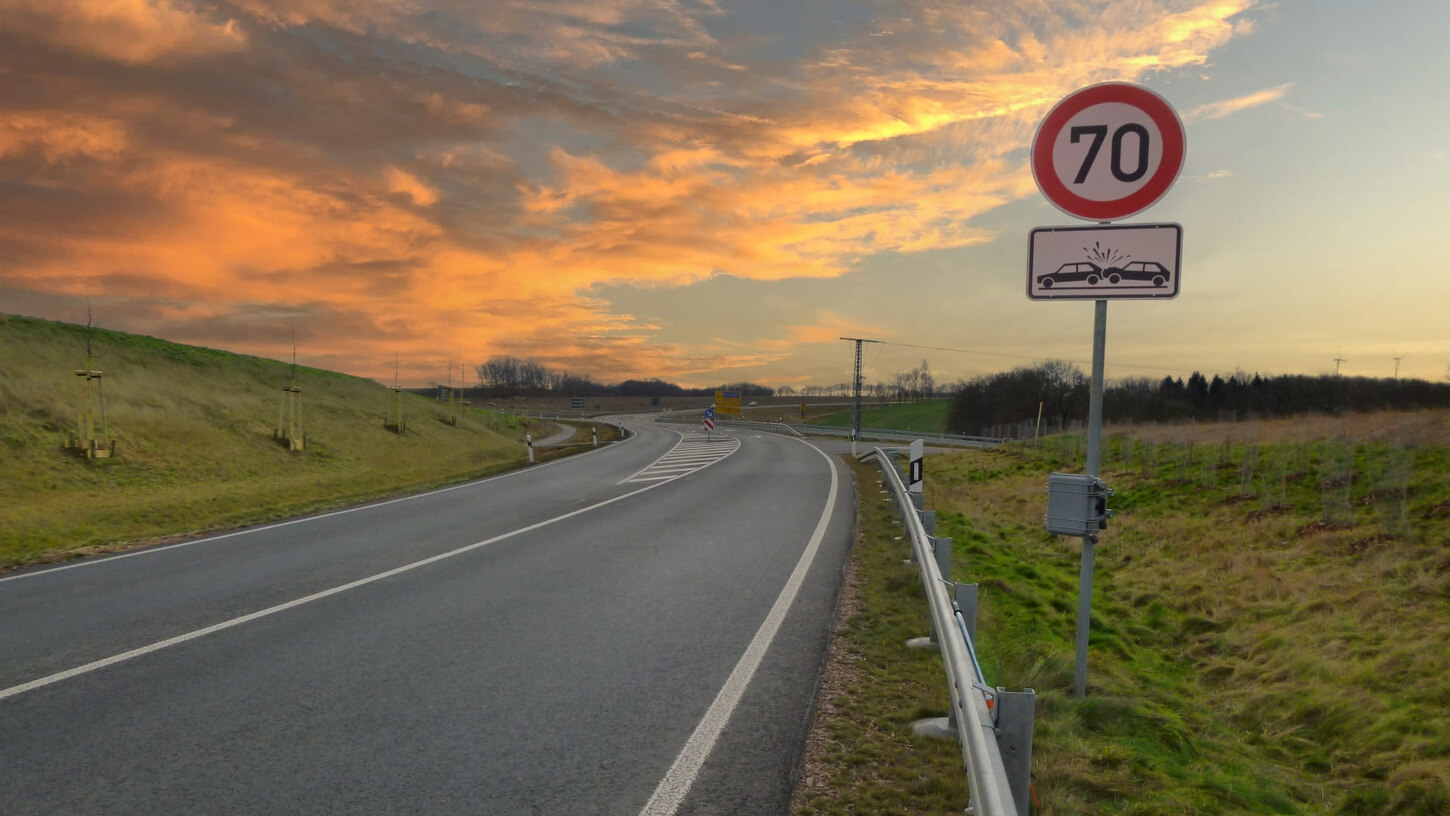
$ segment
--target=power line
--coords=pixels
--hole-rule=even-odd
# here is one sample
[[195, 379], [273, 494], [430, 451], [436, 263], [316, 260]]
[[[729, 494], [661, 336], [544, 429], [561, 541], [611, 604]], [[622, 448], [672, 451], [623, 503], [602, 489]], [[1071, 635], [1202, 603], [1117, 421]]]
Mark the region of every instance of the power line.
[[[892, 341], [875, 341], [887, 345], [994, 357], [999, 357], [1028, 360], [1039, 360], [1046, 359], [1041, 355], [1033, 356], [990, 351], [973, 350], [904, 343]], [[1114, 368], [1126, 368], [1174, 373], [1183, 371], [1182, 367], [1172, 368], [1160, 366], [1153, 366], [1119, 363], [1109, 363]], [[1083, 365], [1091, 365], [1091, 361], [1067, 359], [1063, 361]]]

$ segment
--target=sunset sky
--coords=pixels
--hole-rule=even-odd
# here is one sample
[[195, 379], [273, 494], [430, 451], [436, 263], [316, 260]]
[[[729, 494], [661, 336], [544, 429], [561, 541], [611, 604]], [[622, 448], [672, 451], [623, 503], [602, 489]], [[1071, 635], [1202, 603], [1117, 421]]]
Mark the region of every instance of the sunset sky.
[[852, 371], [847, 335], [891, 341], [867, 351], [866, 378], [883, 379], [927, 360], [940, 383], [1050, 358], [1090, 359], [1092, 303], [1029, 301], [1024, 294], [1030, 229], [1076, 223], [1038, 193], [1027, 161], [1034, 130], [1053, 103], [1080, 86], [1109, 80], [1142, 83], [1174, 104], [1187, 129], [1187, 164], [1165, 199], [1130, 221], [1184, 225], [1182, 292], [1176, 300], [1109, 304], [1107, 357], [1109, 378], [1206, 372], [1321, 373], [1391, 376], [1443, 379], [1450, 370], [1450, 4], [1440, 0], [1215, 0], [896, 2], [870, 0], [0, 0], [0, 311], [84, 323], [89, 302], [98, 326], [289, 360], [295, 330], [299, 362], [392, 382], [396, 359], [402, 385], [426, 385], [499, 353], [525, 357], [605, 382], [652, 376], [697, 387], [744, 379], [776, 386], [845, 382]]

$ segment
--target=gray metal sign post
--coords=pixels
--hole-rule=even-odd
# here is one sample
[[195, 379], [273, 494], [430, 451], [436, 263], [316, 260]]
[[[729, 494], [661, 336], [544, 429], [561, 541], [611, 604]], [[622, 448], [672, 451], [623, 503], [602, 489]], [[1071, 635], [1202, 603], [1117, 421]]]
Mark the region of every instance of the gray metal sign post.
[[1047, 531], [1082, 538], [1073, 695], [1085, 697], [1093, 570], [1098, 533], [1107, 523], [1106, 498], [1113, 492], [1100, 480], [1107, 299], [1116, 298], [1174, 298], [1179, 292], [1182, 229], [1177, 224], [1113, 226], [1111, 222], [1140, 212], [1155, 203], [1172, 185], [1183, 165], [1186, 141], [1181, 120], [1168, 102], [1148, 89], [1125, 83], [1104, 83], [1077, 90], [1057, 103], [1047, 114], [1034, 137], [1030, 163], [1039, 189], [1058, 209], [1077, 218], [1098, 222], [1098, 227], [1039, 228], [1030, 234], [1027, 292], [1030, 299], [1091, 299], [1095, 301], [1092, 368], [1085, 476], [1054, 474], [1049, 478]]
[[[1100, 476], [1102, 410], [1105, 355], [1107, 300], [1096, 300], [1095, 305], [1093, 340], [1093, 350], [1086, 465], [1085, 470], [1087, 476], [1095, 478]], [[1074, 697], [1085, 697], [1092, 583], [1097, 535], [1093, 533], [1082, 537], [1082, 542], [1076, 636], [1076, 651], [1073, 686]]]

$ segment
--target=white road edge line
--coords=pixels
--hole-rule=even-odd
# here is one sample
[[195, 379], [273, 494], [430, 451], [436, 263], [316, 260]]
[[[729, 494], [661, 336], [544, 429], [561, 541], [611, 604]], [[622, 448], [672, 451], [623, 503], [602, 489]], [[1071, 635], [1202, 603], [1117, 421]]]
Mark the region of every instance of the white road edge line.
[[[477, 486], [493, 481], [517, 476], [576, 459], [581, 456], [606, 450], [610, 445], [559, 459], [460, 484], [409, 495], [259, 526], [247, 528], [168, 545], [150, 547], [120, 554], [90, 558], [63, 565], [0, 577], [0, 583], [52, 574], [67, 570], [107, 563], [128, 558], [153, 554], [166, 551], [333, 517]], [[635, 439], [633, 435], [613, 444], [617, 445]]]
[[828, 461], [831, 479], [827, 501], [810, 541], [769, 613], [696, 728], [642, 810], [639, 816], [674, 816], [682, 803], [761, 663], [802, 585], [827, 530], [837, 500], [838, 480], [836, 463], [820, 449], [801, 441]]
[[306, 596], [173, 637], [21, 684], [0, 690], [1, 700], [196, 639], [385, 579], [495, 543], [524, 534], [632, 497], [669, 483], [657, 482], [630, 492], [481, 541]]

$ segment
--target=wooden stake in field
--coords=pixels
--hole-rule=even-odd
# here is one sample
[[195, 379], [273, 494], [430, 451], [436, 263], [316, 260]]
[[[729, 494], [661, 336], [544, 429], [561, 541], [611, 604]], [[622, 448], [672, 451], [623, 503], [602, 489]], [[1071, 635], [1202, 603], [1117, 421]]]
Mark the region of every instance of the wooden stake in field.
[[293, 358], [291, 374], [288, 385], [282, 388], [283, 397], [277, 430], [273, 438], [288, 447], [289, 451], [296, 452], [304, 450], [300, 399], [302, 390], [296, 383], [296, 342], [294, 329], [293, 338]]
[[389, 411], [384, 423], [384, 428], [402, 436], [405, 431], [405, 421], [402, 415], [401, 388], [397, 383], [398, 379], [398, 361], [395, 356], [395, 382], [389, 389], [391, 393]]
[[455, 390], [452, 385], [451, 376], [451, 357], [448, 364], [447, 384], [440, 387], [440, 401], [445, 405], [439, 420], [451, 426], [457, 426], [457, 417], [454, 410], [454, 402]]
[[302, 430], [300, 397], [302, 390], [295, 382], [283, 387], [283, 398], [277, 430], [274, 437], [291, 451], [295, 452], [304, 450], [304, 439]]
[[[91, 369], [89, 365], [85, 370], [76, 370], [75, 374], [80, 380], [80, 401], [77, 434], [67, 441], [66, 447], [83, 454], [88, 458], [110, 458], [114, 453], [115, 445], [114, 440], [109, 439], [106, 419], [102, 381], [103, 372]], [[97, 413], [100, 421], [100, 433], [96, 433]]]
[[[86, 368], [74, 372], [79, 379], [80, 387], [77, 434], [66, 441], [65, 448], [84, 454], [88, 459], [111, 458], [115, 451], [115, 442], [109, 438], [102, 381], [103, 372], [94, 369], [94, 352], [92, 343], [91, 314], [88, 307], [86, 343]], [[100, 433], [96, 434], [96, 421], [99, 413]]]
[[400, 435], [405, 432], [405, 421], [402, 415], [401, 396], [401, 388], [395, 385], [389, 387], [391, 394], [389, 412], [384, 424], [386, 429]]

